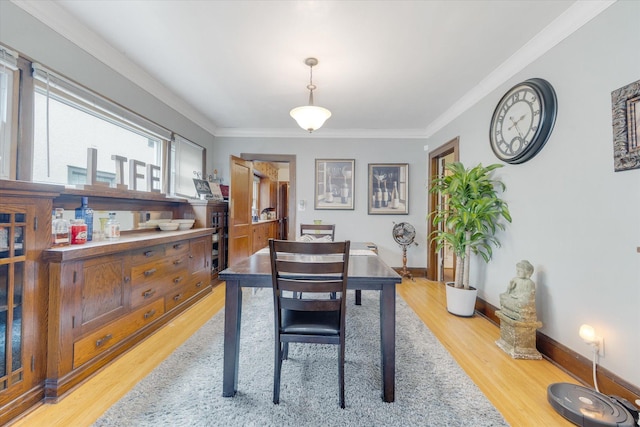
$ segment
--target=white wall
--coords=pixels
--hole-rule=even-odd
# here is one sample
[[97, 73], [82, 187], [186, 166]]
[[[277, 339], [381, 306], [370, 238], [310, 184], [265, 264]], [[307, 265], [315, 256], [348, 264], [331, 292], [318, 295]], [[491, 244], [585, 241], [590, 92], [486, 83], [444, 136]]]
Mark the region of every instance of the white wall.
[[619, 1], [595, 19], [517, 75], [430, 139], [428, 144], [434, 148], [459, 135], [461, 160], [467, 164], [497, 162], [488, 144], [488, 129], [493, 110], [504, 92], [517, 83], [532, 77], [543, 77], [553, 84], [558, 97], [558, 112], [556, 126], [547, 144], [535, 158], [522, 165], [508, 165], [498, 171], [507, 185], [506, 195], [514, 221], [500, 238], [504, 246], [496, 251], [489, 266], [477, 261], [472, 266], [472, 278], [482, 298], [499, 307], [499, 296], [515, 273], [515, 263], [526, 258], [535, 266], [534, 280], [537, 284], [538, 315], [543, 324], [542, 332], [590, 359], [590, 350], [578, 337], [579, 325], [589, 323], [604, 337], [605, 355], [600, 361], [602, 366], [636, 386], [640, 385], [640, 257], [635, 248], [640, 247], [640, 169], [614, 173], [613, 164], [611, 91], [640, 79], [640, 32], [639, 28], [640, 2]]
[[[408, 250], [408, 267], [426, 267], [426, 189], [425, 166], [428, 155], [424, 150], [424, 140], [348, 140], [322, 139], [309, 136], [301, 129], [301, 137], [296, 139], [256, 138], [217, 138], [214, 145], [207, 153], [207, 171], [217, 169], [225, 184], [229, 184], [230, 155], [240, 156], [241, 153], [296, 154], [296, 200], [306, 200], [306, 211], [296, 211], [296, 224], [311, 222], [315, 219], [321, 219], [324, 223], [336, 223], [336, 239], [349, 239], [353, 241], [373, 241], [378, 245], [380, 255], [389, 266], [402, 267], [401, 249], [392, 238], [393, 222], [410, 222], [416, 229], [418, 246], [411, 246]], [[368, 163], [409, 163], [409, 215], [368, 215]], [[315, 159], [327, 159], [355, 159], [355, 167], [354, 210], [314, 210], [314, 181]]]

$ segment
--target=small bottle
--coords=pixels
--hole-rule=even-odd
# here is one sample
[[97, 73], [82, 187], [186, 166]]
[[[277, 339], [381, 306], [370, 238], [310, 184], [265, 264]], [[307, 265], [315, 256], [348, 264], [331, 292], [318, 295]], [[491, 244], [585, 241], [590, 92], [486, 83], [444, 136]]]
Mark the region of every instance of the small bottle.
[[64, 209], [60, 208], [55, 208], [55, 218], [52, 223], [52, 246], [55, 247], [65, 246], [70, 244], [70, 229], [69, 222], [63, 218]]
[[389, 197], [389, 193], [387, 189], [386, 183], [386, 179], [384, 182], [383, 180], [384, 187], [382, 195], [382, 207], [388, 207]]
[[380, 208], [382, 204], [382, 192], [380, 186], [380, 184], [378, 184], [378, 188], [376, 189], [375, 196], [375, 202], [374, 207], [376, 208]]
[[116, 212], [109, 212], [109, 218], [105, 225], [105, 233], [104, 238], [110, 240], [115, 240], [120, 238], [120, 227], [119, 223], [116, 219]]
[[346, 178], [345, 181], [342, 186], [341, 191], [341, 201], [344, 205], [345, 204], [348, 202], [349, 190], [348, 184], [346, 182]]
[[88, 197], [81, 197], [81, 206], [75, 209], [75, 218], [84, 220], [87, 227], [87, 236], [86, 241], [93, 241], [93, 210], [88, 205]]
[[399, 208], [399, 194], [397, 188], [397, 181], [394, 181], [394, 186], [392, 191], [391, 202], [391, 206], [394, 210], [395, 209]]

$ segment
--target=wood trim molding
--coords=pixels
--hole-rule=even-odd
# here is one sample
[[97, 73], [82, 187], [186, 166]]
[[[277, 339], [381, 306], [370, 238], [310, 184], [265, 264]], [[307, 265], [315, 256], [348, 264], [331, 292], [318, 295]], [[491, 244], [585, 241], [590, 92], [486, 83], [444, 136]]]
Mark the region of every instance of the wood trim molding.
[[[455, 162], [459, 161], [459, 137], [455, 137], [429, 153], [429, 167], [428, 200], [428, 204], [427, 208], [429, 215], [434, 211], [438, 201], [438, 195], [430, 193], [433, 179], [438, 174], [438, 164], [440, 160], [450, 154], [453, 154]], [[436, 249], [436, 243], [429, 238], [434, 231], [431, 220], [427, 220], [427, 235], [428, 239], [427, 272], [426, 277], [430, 280], [438, 280], [437, 273], [438, 269], [437, 263], [438, 255]], [[454, 259], [454, 267], [455, 265], [455, 257]]]
[[[564, 370], [588, 387], [592, 387], [592, 361], [542, 333], [538, 330], [536, 333], [536, 345], [537, 349], [544, 357]], [[640, 398], [640, 388], [633, 385], [609, 371], [597, 365], [596, 369], [599, 388], [602, 393], [609, 395], [614, 395], [622, 397], [632, 402]], [[477, 313], [499, 326], [499, 319], [495, 314], [498, 308], [479, 298], [478, 297], [475, 308]]]

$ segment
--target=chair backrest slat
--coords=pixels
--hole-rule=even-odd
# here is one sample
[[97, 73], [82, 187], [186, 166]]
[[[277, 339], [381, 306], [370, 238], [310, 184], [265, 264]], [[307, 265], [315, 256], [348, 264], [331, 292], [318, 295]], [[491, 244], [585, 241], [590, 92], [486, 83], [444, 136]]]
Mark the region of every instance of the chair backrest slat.
[[341, 273], [343, 266], [343, 261], [316, 262], [311, 258], [304, 260], [286, 260], [276, 259], [276, 265], [279, 276], [285, 275], [289, 273], [292, 274], [302, 274], [319, 275]]
[[[278, 288], [280, 291], [301, 292], [317, 293], [336, 292], [341, 292], [342, 288], [342, 280], [324, 280], [320, 281], [300, 280], [278, 278]], [[313, 282], [313, 286], [309, 286], [312, 284]]]
[[341, 302], [338, 298], [334, 300], [330, 299], [315, 300], [311, 299], [282, 298], [281, 301], [281, 309], [301, 311], [340, 311], [341, 307]]
[[331, 236], [331, 241], [335, 240], [335, 224], [300, 224], [300, 236], [308, 235], [312, 236], [316, 238], [327, 236]]

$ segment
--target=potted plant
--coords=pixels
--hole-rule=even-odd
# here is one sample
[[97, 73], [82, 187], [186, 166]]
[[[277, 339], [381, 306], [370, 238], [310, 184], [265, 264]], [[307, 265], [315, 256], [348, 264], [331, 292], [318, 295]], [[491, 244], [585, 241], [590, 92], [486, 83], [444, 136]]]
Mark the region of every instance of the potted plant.
[[471, 253], [480, 254], [486, 263], [492, 258], [492, 246], [500, 247], [500, 243], [494, 235], [498, 229], [504, 230], [503, 219], [511, 223], [511, 218], [507, 203], [498, 196], [506, 188], [503, 182], [492, 177], [492, 172], [503, 165], [493, 164], [485, 167], [480, 164], [467, 170], [461, 162], [455, 162], [445, 166], [446, 171], [443, 175], [433, 178], [431, 192], [441, 194], [443, 201], [432, 214], [432, 223], [435, 228], [432, 239], [437, 243], [436, 249], [440, 250], [446, 246], [450, 247], [456, 257], [455, 283], [447, 283], [446, 290], [448, 311], [459, 316], [472, 316], [474, 312], [477, 290], [469, 285], [469, 263]]

